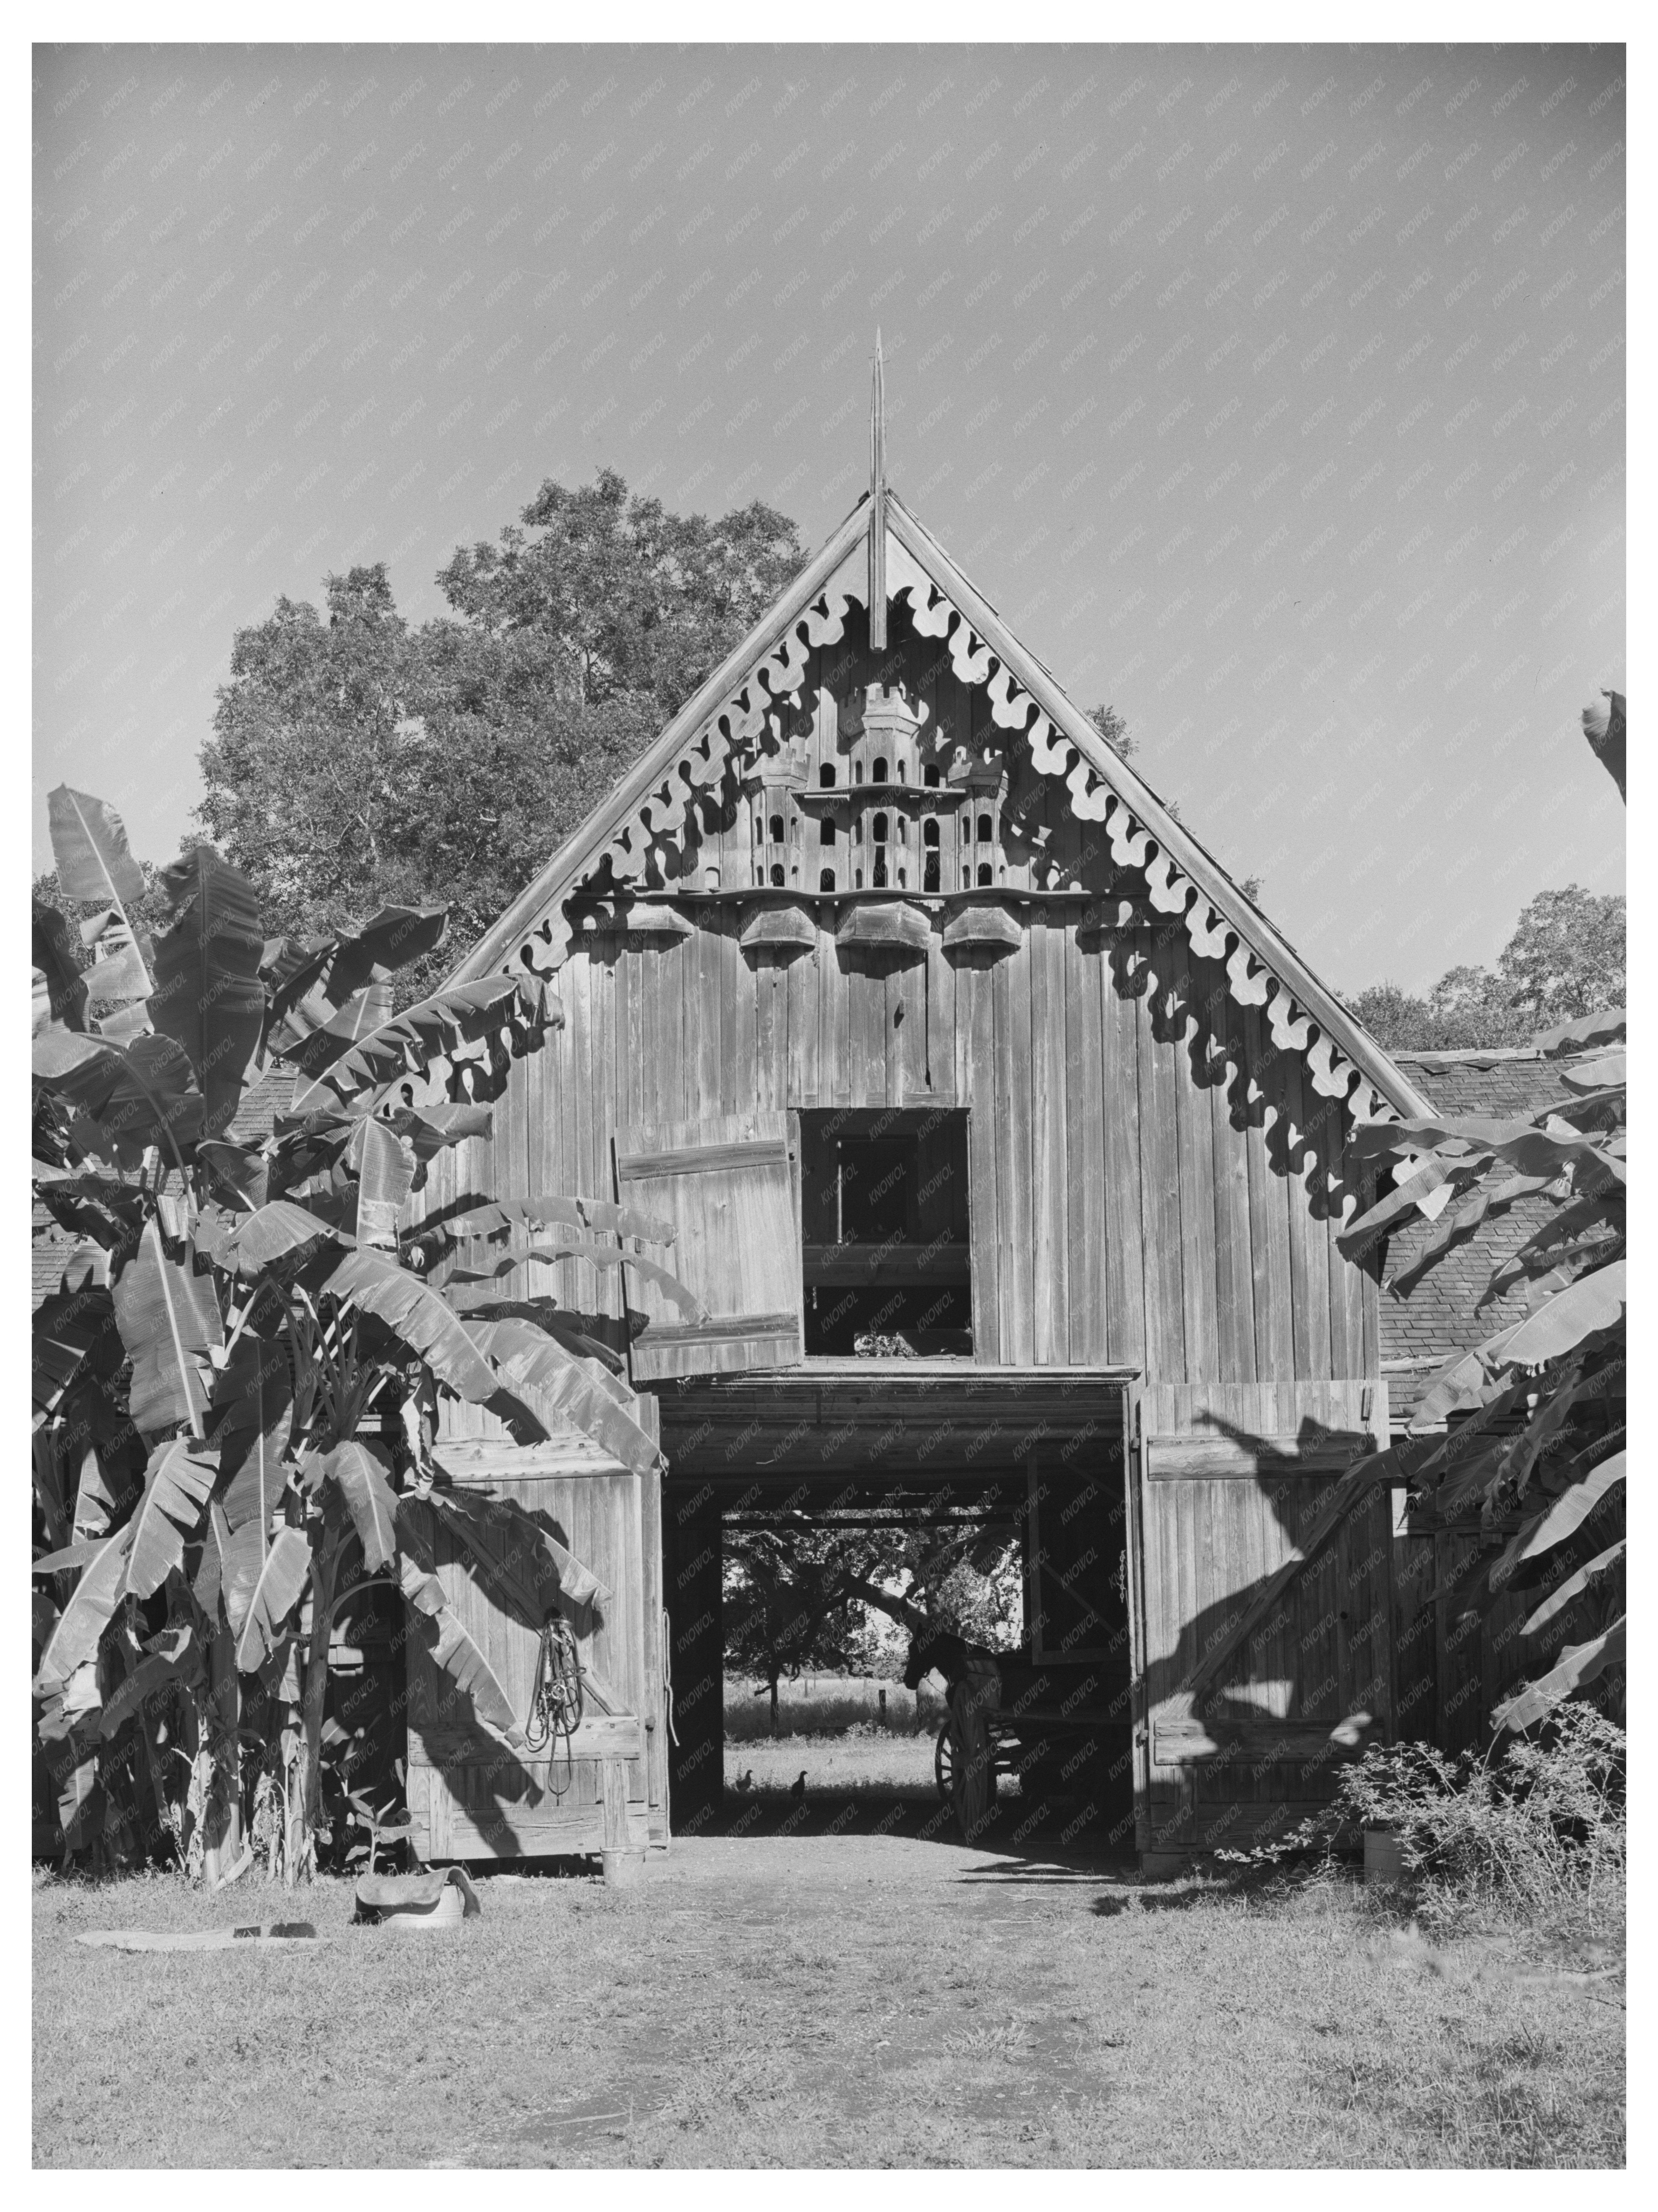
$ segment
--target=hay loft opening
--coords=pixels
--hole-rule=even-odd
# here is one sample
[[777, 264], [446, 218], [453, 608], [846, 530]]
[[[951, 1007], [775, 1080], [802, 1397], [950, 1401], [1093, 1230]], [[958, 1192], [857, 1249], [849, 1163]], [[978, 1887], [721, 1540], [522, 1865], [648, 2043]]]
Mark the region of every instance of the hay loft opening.
[[972, 1356], [973, 1344], [968, 1194], [968, 1115], [965, 1109], [823, 1110], [800, 1112], [800, 1176], [805, 1354], [829, 1358], [896, 1350], [925, 1356]]

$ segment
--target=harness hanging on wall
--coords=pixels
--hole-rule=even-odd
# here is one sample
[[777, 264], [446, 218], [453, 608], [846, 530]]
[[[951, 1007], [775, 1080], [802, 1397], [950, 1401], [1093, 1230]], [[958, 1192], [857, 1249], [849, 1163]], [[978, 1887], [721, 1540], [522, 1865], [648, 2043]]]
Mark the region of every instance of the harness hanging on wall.
[[[550, 1748], [548, 1786], [550, 1794], [558, 1800], [568, 1791], [574, 1771], [571, 1739], [581, 1721], [584, 1704], [580, 1657], [572, 1628], [562, 1613], [553, 1610], [544, 1618], [525, 1727], [525, 1741], [531, 1753]], [[564, 1741], [565, 1778], [562, 1785], [556, 1783], [559, 1737]]]

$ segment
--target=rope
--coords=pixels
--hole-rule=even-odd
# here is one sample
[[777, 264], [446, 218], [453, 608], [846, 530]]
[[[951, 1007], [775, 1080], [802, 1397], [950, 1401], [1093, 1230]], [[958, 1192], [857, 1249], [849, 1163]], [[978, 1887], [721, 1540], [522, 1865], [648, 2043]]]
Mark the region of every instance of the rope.
[[[584, 1703], [580, 1659], [573, 1632], [562, 1614], [553, 1611], [544, 1619], [525, 1728], [525, 1741], [531, 1753], [550, 1748], [548, 1784], [550, 1794], [558, 1800], [567, 1792], [574, 1771], [571, 1740], [582, 1718]], [[558, 1757], [557, 1742], [562, 1735], [564, 1743], [565, 1780], [561, 1786], [555, 1782]]]

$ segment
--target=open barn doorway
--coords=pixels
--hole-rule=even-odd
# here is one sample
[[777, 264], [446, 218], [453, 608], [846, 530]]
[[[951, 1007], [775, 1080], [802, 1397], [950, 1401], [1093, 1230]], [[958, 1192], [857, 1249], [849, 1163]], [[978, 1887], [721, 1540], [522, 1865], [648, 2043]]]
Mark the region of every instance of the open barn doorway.
[[945, 1391], [924, 1375], [862, 1372], [726, 1379], [665, 1395], [664, 1583], [672, 1663], [671, 1823], [675, 1833], [889, 1833], [1017, 1850], [1030, 1843], [1131, 1851], [1135, 1839], [1128, 1530], [1123, 1468], [1122, 1384], [1094, 1374], [1038, 1391], [1032, 1377], [952, 1376]]

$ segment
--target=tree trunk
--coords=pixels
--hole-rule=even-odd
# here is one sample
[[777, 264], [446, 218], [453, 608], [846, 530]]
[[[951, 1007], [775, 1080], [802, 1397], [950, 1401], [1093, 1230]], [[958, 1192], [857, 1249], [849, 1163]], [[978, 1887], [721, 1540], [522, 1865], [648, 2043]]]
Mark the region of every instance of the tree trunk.
[[777, 1736], [779, 1729], [779, 1698], [778, 1678], [774, 1675], [768, 1678], [770, 1733], [774, 1739]]

